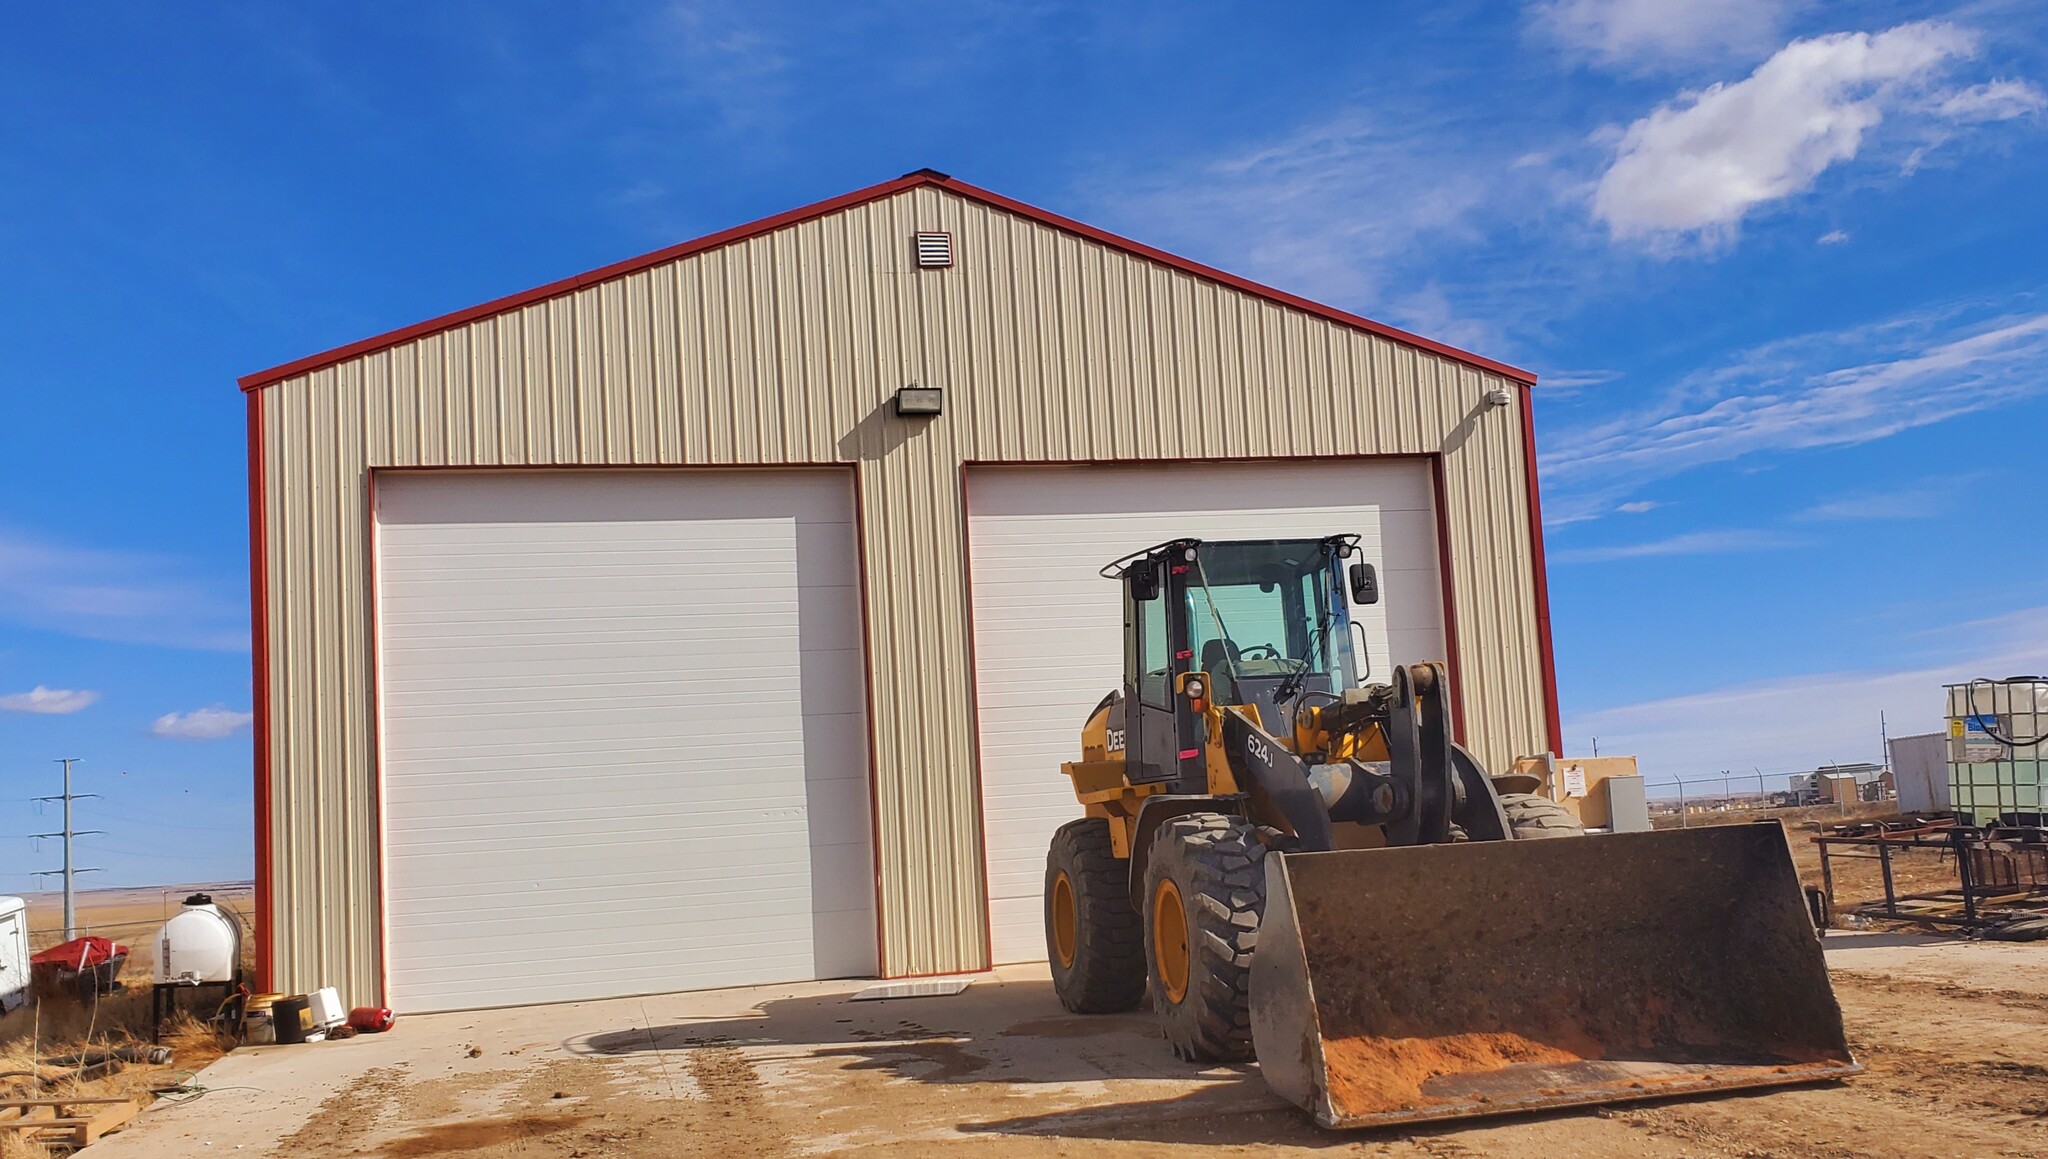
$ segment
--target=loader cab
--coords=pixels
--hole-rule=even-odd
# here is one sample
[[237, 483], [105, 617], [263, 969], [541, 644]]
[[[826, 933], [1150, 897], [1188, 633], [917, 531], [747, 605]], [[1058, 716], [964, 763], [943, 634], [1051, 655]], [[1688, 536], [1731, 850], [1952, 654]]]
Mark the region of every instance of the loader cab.
[[1333, 697], [1361, 683], [1363, 650], [1351, 613], [1352, 604], [1377, 598], [1369, 564], [1357, 576], [1346, 564], [1356, 553], [1356, 535], [1319, 539], [1230, 541], [1176, 540], [1116, 563], [1125, 586], [1126, 648], [1124, 717], [1127, 767], [1134, 781], [1175, 781], [1180, 792], [1207, 792], [1201, 718], [1184, 692], [1187, 678], [1200, 673], [1209, 699], [1219, 704], [1250, 706], [1271, 733], [1289, 735], [1294, 711], [1303, 703]]

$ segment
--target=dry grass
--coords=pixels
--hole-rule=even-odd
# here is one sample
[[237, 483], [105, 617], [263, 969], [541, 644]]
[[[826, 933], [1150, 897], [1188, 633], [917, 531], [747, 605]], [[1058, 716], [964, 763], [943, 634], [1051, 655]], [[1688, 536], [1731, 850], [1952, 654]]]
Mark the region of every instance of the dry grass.
[[[234, 1042], [219, 1038], [199, 1020], [182, 1013], [166, 1024], [160, 1044], [173, 1050], [169, 1065], [118, 1064], [81, 1074], [69, 1068], [49, 1065], [51, 1056], [150, 1043], [150, 1005], [148, 989], [129, 989], [105, 996], [98, 1002], [81, 1002], [67, 996], [47, 997], [30, 1008], [11, 1014], [0, 1027], [0, 1072], [30, 1072], [0, 1079], [0, 1097], [136, 1097], [148, 1103], [151, 1091], [178, 1083], [232, 1049]], [[40, 1145], [23, 1141], [16, 1132], [0, 1131], [0, 1159], [48, 1159], [50, 1153]]]
[[[165, 913], [175, 908], [175, 900], [136, 896], [149, 891], [104, 891], [98, 898], [89, 893], [81, 898], [80, 925], [131, 946], [131, 956], [123, 975], [127, 987], [94, 1000], [81, 1000], [66, 993], [49, 994], [0, 1020], [0, 1072], [31, 1072], [0, 1077], [0, 1097], [116, 1097], [134, 1095], [147, 1102], [151, 1091], [178, 1083], [232, 1049], [234, 1042], [218, 1038], [202, 1021], [212, 1009], [176, 1014], [165, 1023], [160, 1044], [173, 1050], [172, 1063], [162, 1066], [132, 1063], [97, 1069], [82, 1077], [71, 1069], [49, 1065], [50, 1057], [125, 1046], [150, 1044], [152, 936]], [[15, 1131], [0, 1131], [0, 1159], [50, 1159], [48, 1150], [22, 1140]], [[54, 944], [62, 935], [46, 898], [31, 906], [31, 919], [42, 926], [33, 937], [38, 945]], [[210, 992], [202, 1002], [218, 1001], [218, 992]]]

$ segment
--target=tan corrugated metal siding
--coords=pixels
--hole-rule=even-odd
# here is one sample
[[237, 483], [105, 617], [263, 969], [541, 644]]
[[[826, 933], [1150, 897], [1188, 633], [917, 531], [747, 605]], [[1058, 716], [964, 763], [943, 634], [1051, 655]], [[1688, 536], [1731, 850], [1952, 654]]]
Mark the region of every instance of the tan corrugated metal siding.
[[[381, 350], [263, 388], [272, 721], [271, 774], [276, 986], [288, 990], [335, 983], [360, 1000], [379, 992], [378, 876], [369, 497], [371, 467], [857, 463], [866, 573], [885, 970], [897, 975], [976, 968], [986, 964], [962, 511], [962, 464], [1441, 453], [1466, 731], [1490, 765], [1546, 746], [1519, 409], [1486, 407], [1486, 391], [1514, 383], [1464, 364], [1249, 295], [929, 185]], [[894, 390], [909, 381], [945, 387], [947, 414], [935, 421], [899, 420], [889, 408]], [[957, 267], [920, 271], [911, 263], [913, 230], [952, 230]]]

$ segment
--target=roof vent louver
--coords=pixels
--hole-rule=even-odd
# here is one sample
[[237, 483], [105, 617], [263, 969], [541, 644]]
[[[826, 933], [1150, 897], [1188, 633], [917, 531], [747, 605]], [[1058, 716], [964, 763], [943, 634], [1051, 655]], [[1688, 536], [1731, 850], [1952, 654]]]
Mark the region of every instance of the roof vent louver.
[[920, 231], [915, 234], [916, 264], [920, 269], [949, 268], [954, 264], [952, 237], [950, 233], [935, 231]]

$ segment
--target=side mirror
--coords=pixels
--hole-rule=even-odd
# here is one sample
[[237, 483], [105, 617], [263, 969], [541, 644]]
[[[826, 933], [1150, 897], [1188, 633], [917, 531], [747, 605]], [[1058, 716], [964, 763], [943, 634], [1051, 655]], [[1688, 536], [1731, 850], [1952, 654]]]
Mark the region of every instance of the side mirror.
[[1131, 598], [1138, 602], [1148, 602], [1158, 598], [1160, 589], [1158, 568], [1154, 560], [1146, 559], [1132, 563], [1128, 569], [1127, 576]]
[[1379, 600], [1379, 593], [1376, 572], [1372, 564], [1360, 561], [1351, 564], [1349, 570], [1349, 582], [1352, 601], [1354, 605], [1364, 606], [1376, 604]]

